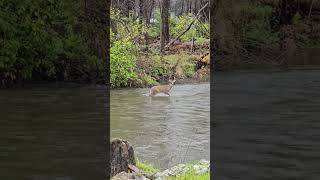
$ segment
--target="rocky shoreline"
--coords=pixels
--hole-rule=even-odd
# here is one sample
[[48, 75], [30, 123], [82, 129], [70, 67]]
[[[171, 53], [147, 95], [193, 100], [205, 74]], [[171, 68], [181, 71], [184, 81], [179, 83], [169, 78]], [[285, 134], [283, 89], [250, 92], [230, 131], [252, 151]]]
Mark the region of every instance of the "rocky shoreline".
[[210, 161], [208, 161], [203, 159], [195, 163], [179, 164], [163, 171], [157, 172], [152, 174], [145, 172], [141, 171], [132, 173], [122, 172], [113, 177], [111, 180], [129, 180], [133, 179], [140, 180], [165, 180], [170, 178], [179, 177], [189, 173], [191, 173], [195, 175], [198, 175], [210, 173]]

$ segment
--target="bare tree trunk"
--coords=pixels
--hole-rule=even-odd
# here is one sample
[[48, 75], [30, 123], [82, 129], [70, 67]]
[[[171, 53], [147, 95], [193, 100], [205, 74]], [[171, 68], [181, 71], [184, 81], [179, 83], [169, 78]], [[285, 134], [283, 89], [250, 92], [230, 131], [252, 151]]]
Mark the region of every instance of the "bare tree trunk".
[[194, 1], [194, 6], [193, 13], [196, 14], [197, 12], [197, 2], [199, 1]]
[[[144, 15], [145, 21], [147, 28], [150, 26], [150, 21], [152, 13], [154, 6], [155, 1], [153, 0], [145, 0], [144, 11], [145, 12]], [[149, 36], [147, 32], [145, 32], [144, 37], [145, 41], [145, 45], [148, 45], [149, 41]], [[149, 48], [146, 46], [147, 49], [146, 50]]]
[[175, 2], [174, 7], [174, 15], [177, 16], [177, 7], [176, 6], [177, 2]]
[[184, 4], [185, 0], [182, 0], [181, 11], [180, 15], [182, 15], [184, 11], [184, 6], [185, 2]]
[[[212, 63], [210, 63], [210, 69], [215, 70], [213, 69], [217, 68], [217, 60], [216, 55], [218, 50], [217, 45], [218, 47], [218, 42], [217, 44], [218, 38], [216, 37], [216, 33], [214, 30], [216, 29], [217, 23], [217, 11], [218, 11], [221, 0], [211, 0], [210, 5], [210, 32], [211, 30], [210, 37], [210, 58]], [[213, 76], [213, 72], [210, 76], [211, 79]]]
[[86, 16], [87, 14], [87, 0], [84, 0], [84, 12]]
[[112, 32], [115, 34], [118, 34], [117, 27], [116, 21], [115, 23], [113, 20], [109, 20], [112, 21], [110, 23]]
[[135, 19], [139, 18], [139, 8], [140, 0], [134, 0], [134, 19], [137, 20]]
[[142, 23], [143, 21], [143, 12], [144, 0], [139, 0], [139, 22]]
[[167, 42], [169, 42], [169, 16], [170, 0], [163, 0], [162, 3], [161, 20], [161, 33], [160, 37], [161, 45], [161, 50], [162, 54], [164, 52], [164, 48]]

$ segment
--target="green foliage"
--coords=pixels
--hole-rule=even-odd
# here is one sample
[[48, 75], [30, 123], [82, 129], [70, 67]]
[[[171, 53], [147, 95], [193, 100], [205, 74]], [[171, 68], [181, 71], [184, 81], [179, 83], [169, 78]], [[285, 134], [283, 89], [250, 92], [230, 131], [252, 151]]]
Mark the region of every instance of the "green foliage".
[[168, 73], [168, 65], [169, 64], [165, 63], [165, 59], [163, 59], [163, 56], [157, 55], [153, 57], [153, 61], [151, 69], [151, 76], [156, 77], [154, 78], [159, 79], [164, 76]]
[[[181, 38], [182, 40], [187, 41], [191, 41], [193, 37], [196, 41], [199, 39], [209, 39], [209, 23], [202, 23], [197, 19], [192, 26], [190, 30], [185, 33]], [[181, 17], [177, 18], [170, 17], [170, 25], [171, 23], [170, 30], [170, 34], [172, 37], [176, 37], [177, 36], [183, 31], [187, 28], [193, 19], [193, 15], [191, 13], [183, 15]]]
[[195, 60], [193, 56], [183, 55], [179, 54], [176, 54], [172, 55], [164, 55], [166, 56], [154, 55], [152, 58], [153, 64], [152, 62], [150, 74], [151, 76], [156, 78], [157, 79], [162, 79], [162, 77], [165, 77], [175, 72], [173, 68], [177, 66], [178, 68], [182, 70], [181, 74], [185, 77], [190, 78], [194, 76], [195, 72], [195, 65], [194, 60]]
[[[193, 77], [195, 73], [195, 65], [194, 60], [188, 56], [174, 55], [170, 55], [160, 56], [160, 48], [148, 48], [147, 57], [140, 51], [145, 48], [145, 33], [147, 33], [149, 37], [156, 39], [160, 36], [161, 22], [161, 17], [159, 9], [155, 9], [154, 20], [147, 26], [144, 21], [140, 22], [131, 15], [127, 17], [120, 15], [120, 11], [115, 8], [111, 8], [111, 19], [113, 26], [110, 30], [113, 30], [110, 35], [111, 41], [111, 58], [110, 62], [111, 76], [111, 83], [112, 87], [124, 87], [130, 85], [142, 87], [153, 85], [157, 83], [155, 80], [160, 81], [166, 80], [168, 76], [175, 72], [175, 67], [179, 67], [179, 72], [184, 77]], [[190, 41], [193, 37], [198, 45], [206, 43], [209, 37], [209, 23], [202, 24], [197, 19], [192, 29], [182, 36], [182, 40]], [[187, 27], [192, 19], [191, 13], [180, 17], [170, 16], [170, 30], [171, 36], [177, 35]], [[180, 61], [178, 66], [175, 65]]]
[[111, 21], [115, 22], [117, 27], [117, 39], [115, 36], [111, 36], [111, 42], [113, 42], [115, 40], [123, 39], [127, 39], [133, 41], [135, 41], [142, 38], [143, 36], [148, 30], [145, 24], [146, 23], [140, 23], [139, 20], [134, 20], [133, 17], [125, 17], [120, 15], [120, 11], [118, 9], [112, 8], [111, 11], [110, 15]]
[[240, 15], [236, 18], [235, 23], [236, 21], [235, 27], [238, 35], [239, 35], [243, 38], [246, 43], [247, 48], [254, 48], [258, 46], [259, 44], [263, 44], [266, 45], [271, 44], [278, 40], [278, 36], [277, 33], [273, 33], [270, 27], [270, 23], [269, 23], [272, 12], [272, 8], [268, 6], [264, 6], [246, 5], [247, 6], [243, 6], [240, 12]]
[[183, 70], [186, 77], [190, 78], [194, 76], [195, 72], [195, 65], [189, 62], [185, 62], [183, 65]]
[[154, 19], [155, 19], [153, 23], [152, 22], [151, 27], [148, 28], [148, 33], [151, 37], [156, 38], [160, 37], [161, 21], [161, 16], [160, 11], [158, 8], [153, 11], [155, 11], [154, 14]]
[[156, 80], [155, 82], [155, 77], [154, 79], [151, 75], [144, 73], [146, 72], [141, 72], [139, 77], [136, 80], [136, 86], [143, 87], [152, 86], [157, 84]]
[[102, 70], [100, 60], [91, 52], [87, 42], [84, 38], [83, 34], [75, 33], [75, 28], [78, 24], [79, 8], [78, 4], [70, 0], [52, 0], [48, 1], [40, 0], [27, 0], [23, 1], [13, 0], [2, 0], [0, 4], [0, 34], [3, 34], [0, 38], [0, 78], [3, 80], [0, 83], [5, 84], [27, 80], [69, 80], [89, 78], [91, 72]]
[[124, 40], [126, 39], [123, 40], [115, 41], [112, 46], [110, 50], [110, 72], [111, 70], [110, 78], [110, 82], [112, 87], [116, 87], [127, 86], [129, 81], [134, 80], [138, 77], [137, 76], [135, 72], [136, 61], [136, 57], [134, 55], [135, 48], [133, 44], [130, 40]]

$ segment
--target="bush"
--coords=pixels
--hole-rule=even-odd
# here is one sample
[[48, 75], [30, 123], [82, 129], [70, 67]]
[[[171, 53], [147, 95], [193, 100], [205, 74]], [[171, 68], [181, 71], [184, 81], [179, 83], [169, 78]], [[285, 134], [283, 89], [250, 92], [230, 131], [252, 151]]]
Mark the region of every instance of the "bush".
[[134, 56], [135, 48], [135, 47], [131, 41], [124, 39], [123, 40], [115, 41], [110, 49], [110, 68], [111, 72], [110, 77], [110, 82], [112, 87], [116, 87], [127, 86], [129, 81], [131, 80], [133, 81], [137, 79], [137, 76], [135, 72], [136, 62], [136, 57]]
[[268, 6], [261, 6], [247, 5], [243, 7], [242, 8], [240, 14], [237, 19], [236, 21], [237, 23], [235, 28], [239, 29], [238, 31], [237, 29], [237, 34], [243, 37], [246, 49], [247, 48], [256, 48], [257, 46], [262, 44], [267, 45], [271, 44], [278, 40], [278, 36], [277, 34], [272, 32], [269, 21], [272, 14], [272, 8]]
[[4, 35], [0, 37], [0, 77], [2, 85], [28, 80], [80, 80], [78, 79], [86, 80], [95, 77], [96, 73], [103, 72], [103, 70], [101, 62], [90, 49], [85, 35], [78, 31], [76, 33], [76, 26], [80, 27], [77, 18], [79, 15], [79, 3], [69, 0], [60, 0], [42, 1], [36, 0], [21, 1], [13, 0], [6, 0], [0, 2], [0, 34]]

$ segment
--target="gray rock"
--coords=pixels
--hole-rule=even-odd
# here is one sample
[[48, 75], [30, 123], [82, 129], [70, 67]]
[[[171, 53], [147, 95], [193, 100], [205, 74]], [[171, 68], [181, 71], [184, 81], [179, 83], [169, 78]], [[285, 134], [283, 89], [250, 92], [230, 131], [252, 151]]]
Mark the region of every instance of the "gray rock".
[[110, 179], [113, 180], [151, 180], [147, 178], [146, 177], [139, 173], [131, 173], [121, 172], [119, 173]]
[[193, 171], [197, 174], [202, 174], [210, 172], [210, 161], [208, 161], [203, 159], [198, 162], [199, 163], [193, 164], [180, 164], [169, 169], [167, 169], [161, 172], [159, 172], [154, 175], [155, 179], [156, 180], [164, 180], [171, 176], [180, 176], [184, 174], [189, 171]]

